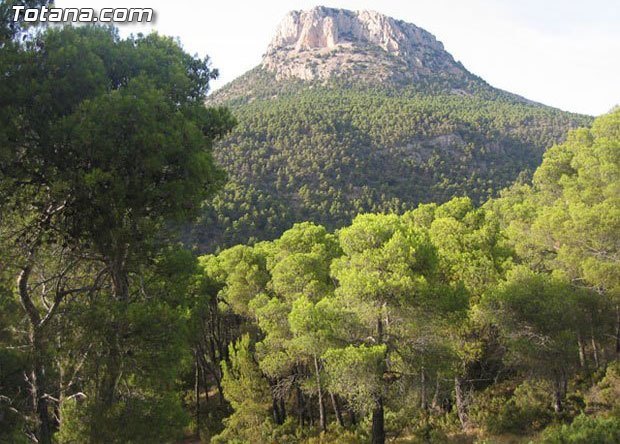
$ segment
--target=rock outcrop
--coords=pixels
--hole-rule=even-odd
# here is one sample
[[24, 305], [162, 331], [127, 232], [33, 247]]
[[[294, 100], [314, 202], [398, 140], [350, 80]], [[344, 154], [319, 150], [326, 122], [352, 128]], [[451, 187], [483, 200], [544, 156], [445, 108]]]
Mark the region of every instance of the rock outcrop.
[[355, 75], [375, 79], [397, 78], [414, 79], [436, 75], [461, 77], [470, 75], [461, 64], [456, 62], [432, 34], [414, 25], [371, 11], [352, 11], [322, 7], [317, 7], [311, 10], [290, 12], [282, 21], [262, 61], [262, 67], [275, 73], [278, 79], [292, 77], [308, 80], [326, 79], [335, 76]]

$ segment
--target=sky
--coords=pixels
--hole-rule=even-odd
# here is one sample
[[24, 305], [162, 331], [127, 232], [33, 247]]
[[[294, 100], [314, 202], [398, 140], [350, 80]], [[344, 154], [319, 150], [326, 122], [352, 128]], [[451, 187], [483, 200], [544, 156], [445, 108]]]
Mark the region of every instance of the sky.
[[494, 86], [523, 96], [529, 99], [565, 110], [599, 116], [620, 103], [620, 0], [384, 0], [380, 1], [362, 0], [264, 0], [173, 1], [165, 0], [56, 0], [56, 7], [91, 7], [97, 9], [108, 7], [152, 7], [157, 18], [150, 24], [124, 24], [119, 26], [122, 35], [153, 31], [178, 38], [189, 53], [211, 57], [213, 67], [218, 68], [221, 77], [212, 84], [215, 90], [258, 64], [279, 23], [288, 11], [306, 9], [319, 5], [356, 10], [370, 9], [420, 26], [435, 35], [450, 53], [468, 69]]

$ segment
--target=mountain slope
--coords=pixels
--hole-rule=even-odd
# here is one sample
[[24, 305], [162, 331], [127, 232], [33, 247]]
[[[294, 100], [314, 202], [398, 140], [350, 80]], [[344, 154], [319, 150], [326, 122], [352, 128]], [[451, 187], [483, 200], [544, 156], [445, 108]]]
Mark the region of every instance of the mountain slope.
[[236, 130], [216, 148], [216, 158], [228, 172], [229, 183], [219, 197], [206, 208], [202, 223], [193, 232], [193, 242], [203, 250], [211, 250], [215, 244], [224, 245], [276, 237], [296, 221], [311, 220], [335, 228], [345, 224], [358, 212], [404, 211], [424, 201], [442, 202], [456, 195], [467, 195], [481, 201], [515, 180], [521, 172], [535, 169], [545, 149], [562, 139], [569, 128], [589, 124], [590, 117], [566, 113], [492, 87], [457, 62], [431, 34], [417, 27], [373, 12], [354, 12], [320, 7], [306, 12], [292, 12], [283, 20], [260, 65], [211, 95], [208, 104], [231, 106], [240, 123]]

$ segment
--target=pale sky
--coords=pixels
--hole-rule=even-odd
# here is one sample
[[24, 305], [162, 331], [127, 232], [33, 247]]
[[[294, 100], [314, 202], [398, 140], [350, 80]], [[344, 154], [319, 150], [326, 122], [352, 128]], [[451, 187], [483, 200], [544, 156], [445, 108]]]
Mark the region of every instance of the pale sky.
[[539, 102], [565, 110], [595, 115], [605, 113], [620, 102], [620, 0], [384, 0], [380, 1], [360, 0], [279, 0], [269, 1], [245, 0], [190, 1], [90, 0], [56, 0], [56, 7], [152, 7], [156, 13], [156, 21], [146, 25], [128, 24], [119, 26], [123, 35], [154, 30], [162, 34], [178, 37], [188, 53], [211, 56], [213, 64], [220, 72], [220, 79], [213, 83], [214, 88], [220, 87], [258, 64], [279, 22], [288, 11], [294, 9], [308, 9], [318, 5], [356, 10], [369, 9], [415, 24], [434, 34], [451, 54], [469, 70], [495, 86]]

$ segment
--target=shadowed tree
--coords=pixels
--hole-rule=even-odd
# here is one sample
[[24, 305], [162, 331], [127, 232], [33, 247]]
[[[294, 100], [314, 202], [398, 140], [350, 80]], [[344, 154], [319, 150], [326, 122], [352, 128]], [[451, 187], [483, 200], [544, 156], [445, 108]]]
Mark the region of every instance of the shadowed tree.
[[[18, 249], [13, 268], [22, 305], [30, 321], [35, 370], [30, 382], [38, 400], [35, 408], [39, 415], [38, 433], [40, 442], [50, 443], [51, 435], [45, 402], [49, 398], [38, 360], [50, 361], [35, 333], [55, 315], [65, 296], [81, 289], [105, 287], [115, 305], [108, 320], [112, 333], [102, 351], [107, 356], [99, 372], [105, 375], [92, 402], [98, 402], [104, 411], [114, 406], [127, 354], [124, 343], [131, 334], [125, 315], [146, 270], [168, 242], [176, 223], [192, 218], [203, 201], [221, 185], [224, 175], [215, 167], [211, 155], [212, 142], [231, 128], [235, 120], [223, 109], [206, 109], [203, 103], [210, 82], [217, 74], [208, 67], [210, 62], [187, 55], [174, 40], [153, 35], [122, 40], [113, 28], [88, 27], [51, 29], [0, 55], [0, 65], [3, 72], [0, 130], [0, 199], [4, 221], [11, 218], [16, 224], [2, 232]], [[31, 279], [36, 268], [39, 274], [56, 276], [57, 292], [43, 316], [32, 294], [38, 284]], [[77, 267], [87, 262], [93, 271], [80, 279], [85, 284], [74, 288], [67, 284], [67, 275], [73, 266], [73, 257], [77, 257]], [[56, 271], [46, 270], [45, 258], [59, 247], [72, 253], [61, 256], [66, 262], [55, 267]], [[91, 441], [100, 439], [93, 433]]]

